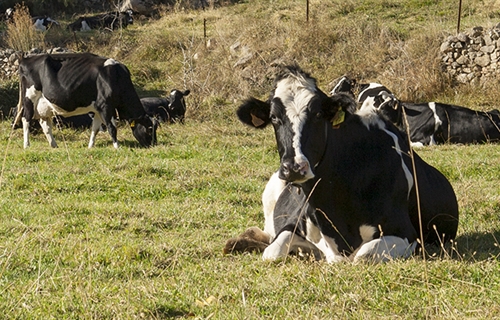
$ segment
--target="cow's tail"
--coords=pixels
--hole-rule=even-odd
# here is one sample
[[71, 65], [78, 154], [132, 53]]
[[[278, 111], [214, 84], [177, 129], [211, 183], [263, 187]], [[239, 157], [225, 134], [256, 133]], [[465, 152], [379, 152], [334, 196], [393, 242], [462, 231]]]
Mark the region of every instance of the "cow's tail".
[[21, 120], [21, 118], [23, 114], [23, 103], [22, 105], [23, 98], [22, 100], [23, 91], [24, 91], [22, 78], [23, 77], [19, 76], [19, 98], [18, 103], [16, 109], [16, 115], [12, 125], [13, 130]]

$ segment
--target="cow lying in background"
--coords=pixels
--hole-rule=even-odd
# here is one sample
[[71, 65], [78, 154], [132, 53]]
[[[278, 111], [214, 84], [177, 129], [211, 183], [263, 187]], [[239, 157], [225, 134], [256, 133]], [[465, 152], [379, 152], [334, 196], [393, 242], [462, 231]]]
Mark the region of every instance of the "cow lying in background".
[[59, 22], [47, 16], [37, 16], [39, 17], [34, 17], [32, 18], [33, 24], [36, 30], [41, 31], [46, 31], [52, 27], [55, 26], [60, 26]]
[[52, 133], [52, 118], [57, 115], [70, 116], [94, 113], [89, 148], [94, 146], [96, 135], [101, 127], [101, 123], [105, 124], [112, 139], [114, 148], [118, 148], [117, 131], [112, 119], [118, 113], [120, 119], [128, 121], [134, 136], [143, 147], [148, 147], [156, 143], [156, 120], [152, 120], [145, 112], [130, 78], [130, 73], [126, 66], [112, 59], [104, 58], [88, 53], [80, 54], [46, 54], [36, 55], [21, 59], [19, 69], [20, 80], [19, 89], [19, 101], [14, 126], [22, 119], [24, 136], [24, 148], [29, 147], [29, 131], [31, 119], [38, 119], [43, 131], [52, 147], [58, 147]]
[[166, 98], [156, 97], [149, 97], [141, 98], [141, 102], [146, 112], [149, 116], [154, 117], [161, 122], [170, 123], [179, 122], [184, 124], [184, 120], [186, 111], [186, 105], [184, 97], [188, 96], [190, 94], [190, 90], [181, 91], [176, 89], [174, 89], [170, 92], [170, 96]]
[[102, 14], [92, 16], [84, 17], [80, 17], [74, 22], [68, 25], [67, 28], [71, 31], [88, 31], [96, 29], [101, 29], [114, 30], [120, 28], [126, 28], [128, 25], [133, 24], [133, 13], [130, 9], [125, 12], [110, 12]]
[[[434, 102], [416, 104], [416, 103], [401, 102], [383, 85], [376, 83], [359, 85], [358, 103], [362, 106], [367, 99], [374, 99], [375, 106], [383, 116], [403, 131], [407, 131], [406, 121], [408, 122], [410, 140], [413, 146], [417, 147], [425, 145], [431, 145], [449, 143], [459, 143], [463, 144], [489, 142], [500, 142], [500, 114], [498, 110], [493, 110], [488, 112], [471, 110], [469, 108]], [[342, 78], [331, 93], [346, 92], [353, 92], [346, 79]], [[404, 113], [407, 120], [402, 117]]]
[[[348, 95], [338, 94], [328, 97], [316, 85], [316, 81], [297, 67], [291, 66], [284, 69], [275, 81], [275, 86], [267, 102], [251, 98], [241, 105], [237, 112], [239, 119], [244, 123], [255, 128], [263, 128], [272, 123], [274, 130], [281, 163], [280, 168], [270, 179], [263, 194], [265, 221], [264, 231], [254, 227], [238, 238], [229, 240], [223, 252], [244, 251], [248, 248], [262, 250], [264, 259], [271, 260], [283, 257], [292, 251], [307, 250], [331, 263], [347, 260], [356, 261], [366, 259], [382, 262], [396, 258], [405, 258], [412, 255], [422, 232], [424, 242], [431, 243], [453, 239], [456, 235], [458, 224], [458, 206], [454, 191], [447, 179], [437, 170], [423, 161], [418, 155], [413, 154], [417, 177], [412, 174], [412, 162], [410, 149], [405, 139], [395, 126], [378, 115], [374, 107], [356, 111], [356, 103]], [[417, 196], [418, 192], [421, 206], [421, 225], [419, 219]]]
[[[32, 18], [31, 17], [34, 28], [38, 31], [45, 31], [49, 29], [54, 26], [60, 26], [59, 22], [58, 22], [50, 17], [46, 16], [37, 16]], [[16, 10], [13, 8], [7, 8], [4, 16], [6, 21], [11, 22], [13, 21], [15, 12]]]

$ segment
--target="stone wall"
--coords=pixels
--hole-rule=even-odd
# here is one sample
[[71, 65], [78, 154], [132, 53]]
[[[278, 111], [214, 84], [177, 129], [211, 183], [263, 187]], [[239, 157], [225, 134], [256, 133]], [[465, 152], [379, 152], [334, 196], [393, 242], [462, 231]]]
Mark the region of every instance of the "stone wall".
[[450, 36], [441, 44], [440, 51], [442, 55], [443, 69], [456, 79], [458, 82], [463, 83], [479, 84], [492, 79], [500, 79], [500, 23], [491, 29], [485, 29], [482, 27], [475, 27], [470, 30], [460, 33], [455, 36]]
[[[19, 59], [22, 54], [21, 52], [17, 52], [12, 49], [0, 49], [0, 79], [5, 80], [14, 79], [18, 79], [18, 73]], [[58, 53], [69, 52], [68, 49], [62, 48], [53, 48], [47, 51], [47, 53]], [[38, 54], [43, 52], [38, 49], [32, 49], [28, 54]]]

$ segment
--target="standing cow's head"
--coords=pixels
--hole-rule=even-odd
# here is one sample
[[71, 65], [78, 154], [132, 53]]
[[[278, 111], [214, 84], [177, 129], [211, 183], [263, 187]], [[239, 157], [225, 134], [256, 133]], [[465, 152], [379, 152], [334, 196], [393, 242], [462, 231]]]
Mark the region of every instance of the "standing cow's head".
[[190, 95], [190, 90], [182, 91], [175, 89], [170, 92], [168, 110], [171, 122], [177, 122], [184, 123], [184, 119], [186, 111], [186, 106], [185, 102], [184, 97]]
[[327, 145], [327, 133], [338, 119], [342, 122], [346, 110], [352, 112], [355, 107], [355, 101], [347, 95], [340, 94], [329, 97], [317, 88], [315, 79], [311, 77], [296, 66], [284, 68], [282, 73], [275, 79], [275, 87], [268, 101], [264, 102], [254, 98], [245, 101], [238, 109], [237, 115], [242, 122], [256, 128], [263, 128], [271, 122], [274, 128], [281, 163], [279, 171], [279, 177], [284, 180], [295, 183], [302, 183], [311, 179], [315, 176], [314, 171], [316, 166], [322, 161]]
[[158, 126], [157, 120], [150, 117], [146, 115], [137, 118], [129, 120], [129, 124], [132, 130], [134, 136], [142, 147], [149, 147], [156, 144], [157, 140], [156, 130]]

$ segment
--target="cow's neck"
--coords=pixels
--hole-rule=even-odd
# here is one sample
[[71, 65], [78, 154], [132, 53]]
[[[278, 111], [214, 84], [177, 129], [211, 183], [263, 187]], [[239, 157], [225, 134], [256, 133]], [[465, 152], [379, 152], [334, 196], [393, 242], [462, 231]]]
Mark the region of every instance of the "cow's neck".
[[327, 123], [325, 128], [326, 142], [327, 145], [320, 159], [317, 163], [313, 169], [315, 174], [315, 177], [301, 184], [301, 187], [308, 197], [314, 197], [315, 190], [319, 189], [328, 184], [328, 180], [330, 179], [330, 174], [332, 171], [332, 167], [331, 165], [333, 160], [334, 154], [331, 150], [334, 141], [333, 136], [337, 133], [333, 131], [339, 129], [334, 129]]

